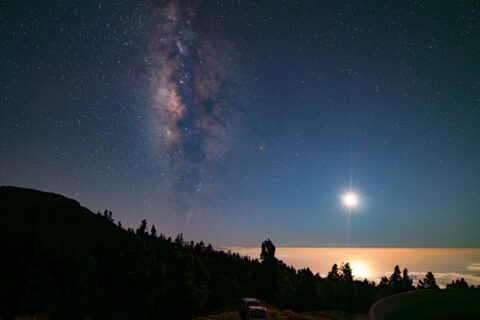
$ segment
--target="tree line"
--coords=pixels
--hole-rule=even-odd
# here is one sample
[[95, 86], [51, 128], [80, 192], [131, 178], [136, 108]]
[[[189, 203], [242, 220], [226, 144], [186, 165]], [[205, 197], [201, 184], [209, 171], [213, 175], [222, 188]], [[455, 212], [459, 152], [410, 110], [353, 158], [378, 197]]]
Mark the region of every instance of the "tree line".
[[[193, 255], [197, 264], [187, 265], [193, 275], [190, 279], [201, 281], [194, 291], [204, 297], [193, 302], [198, 313], [204, 313], [234, 305], [241, 296], [254, 296], [280, 308], [291, 309], [295, 311], [306, 311], [336, 309], [351, 312], [366, 312], [375, 300], [388, 295], [413, 290], [439, 289], [433, 273], [429, 272], [414, 286], [406, 267], [402, 272], [397, 264], [389, 277], [383, 277], [378, 285], [374, 282], [354, 280], [353, 271], [349, 263], [334, 264], [326, 277], [321, 277], [319, 273], [314, 274], [309, 268], [296, 270], [275, 257], [276, 247], [270, 239], [265, 240], [261, 245], [260, 259], [252, 259], [237, 253], [214, 250], [211, 245], [206, 246], [203, 242], [185, 242], [181, 233], [174, 240], [162, 234], [158, 235], [154, 225], [147, 231], [147, 221], [143, 219], [140, 226], [137, 230], [127, 229], [131, 233], [140, 237], [150, 246], [161, 252], [172, 250], [178, 255]], [[449, 288], [469, 287], [463, 278], [447, 286]], [[175, 265], [169, 264], [171, 256], [162, 256], [166, 269], [173, 268], [177, 270]]]

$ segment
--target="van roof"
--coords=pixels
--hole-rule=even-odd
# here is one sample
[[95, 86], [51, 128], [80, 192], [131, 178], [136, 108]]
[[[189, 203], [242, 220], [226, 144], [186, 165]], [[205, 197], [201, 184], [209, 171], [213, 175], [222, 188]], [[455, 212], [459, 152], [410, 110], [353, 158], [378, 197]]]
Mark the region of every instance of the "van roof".
[[251, 306], [249, 309], [250, 311], [255, 310], [262, 310], [266, 311], [266, 308], [262, 306]]
[[259, 302], [259, 300], [255, 298], [242, 298], [243, 301], [248, 302], [252, 301]]

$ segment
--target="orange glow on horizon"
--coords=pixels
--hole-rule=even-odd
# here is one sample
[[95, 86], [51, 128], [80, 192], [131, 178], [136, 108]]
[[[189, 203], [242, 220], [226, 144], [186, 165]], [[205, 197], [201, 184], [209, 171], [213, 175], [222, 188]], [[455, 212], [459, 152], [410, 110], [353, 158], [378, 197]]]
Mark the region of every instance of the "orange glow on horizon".
[[350, 265], [352, 269], [353, 276], [360, 279], [358, 280], [360, 280], [371, 277], [371, 275], [368, 264], [364, 261], [360, 260], [351, 260]]

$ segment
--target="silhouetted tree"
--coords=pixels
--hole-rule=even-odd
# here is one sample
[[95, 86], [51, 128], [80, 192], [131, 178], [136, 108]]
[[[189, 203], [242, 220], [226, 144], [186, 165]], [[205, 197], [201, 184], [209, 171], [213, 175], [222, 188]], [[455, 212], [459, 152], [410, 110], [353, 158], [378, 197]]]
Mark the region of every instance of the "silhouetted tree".
[[175, 239], [175, 243], [181, 246], [184, 246], [184, 242], [183, 235], [182, 233], [179, 233]]
[[201, 252], [205, 251], [205, 245], [203, 241], [201, 241], [197, 243], [195, 247], [195, 249]]
[[[298, 270], [297, 275], [298, 279], [296, 285], [296, 295], [298, 299], [297, 306], [300, 310], [310, 310], [314, 309], [317, 303], [318, 299], [318, 282], [316, 282], [313, 274], [309, 268]], [[284, 290], [290, 294], [290, 300], [293, 293], [292, 291]], [[288, 305], [292, 303], [287, 301], [286, 305]]]
[[118, 222], [118, 227], [122, 228], [122, 224], [120, 220]]
[[144, 218], [141, 223], [141, 226], [136, 230], [136, 234], [139, 235], [144, 235], [146, 234], [147, 224], [146, 218], [145, 220]]
[[268, 240], [263, 241], [261, 247], [261, 253], [260, 258], [262, 261], [266, 261], [272, 259], [272, 260], [275, 259], [275, 251], [276, 249], [273, 243], [270, 239], [266, 239]]
[[389, 279], [385, 276], [383, 276], [380, 281], [379, 286], [381, 287], [385, 287], [390, 285], [390, 283]]
[[400, 269], [398, 265], [396, 265], [394, 269], [394, 271], [390, 277], [390, 285], [395, 286], [399, 285], [402, 279], [401, 273]]
[[446, 288], [449, 289], [467, 288], [469, 287], [467, 283], [464, 279], [465, 278], [461, 278], [459, 281], [458, 279], [454, 281], [452, 279], [452, 283], [451, 284], [447, 284]]
[[157, 235], [157, 233], [156, 229], [154, 225], [152, 225], [150, 234], [152, 235], [150, 236], [156, 237]]
[[407, 267], [406, 269], [405, 267], [403, 271], [402, 284], [402, 291], [406, 291], [414, 289], [413, 285], [412, 284], [413, 282], [411, 278], [409, 276]]
[[415, 289], [412, 285], [412, 281], [408, 275], [408, 270], [405, 268], [403, 271], [403, 277], [398, 265], [396, 265], [393, 272], [388, 280], [388, 281], [381, 283], [381, 287], [382, 286], [390, 287], [388, 289], [384, 290], [384, 294], [392, 294], [410, 290]]
[[259, 290], [261, 297], [271, 303], [274, 303], [278, 292], [279, 285], [278, 281], [279, 277], [279, 271], [280, 271], [278, 262], [275, 257], [275, 247], [273, 243], [270, 239], [264, 240], [261, 245], [261, 251], [260, 258], [262, 262], [261, 267], [258, 274], [260, 286]]
[[331, 271], [328, 273], [327, 278], [331, 280], [335, 280], [340, 278], [340, 277], [337, 264], [334, 264], [332, 267]]
[[350, 266], [349, 262], [345, 263], [342, 263], [341, 270], [342, 274], [341, 275], [341, 279], [345, 280], [346, 281], [353, 281], [353, 275], [352, 270]]
[[439, 289], [439, 287], [436, 283], [435, 277], [434, 276], [432, 272], [428, 272], [423, 280], [419, 280], [419, 285], [418, 283], [417, 288], [421, 290], [424, 289]]

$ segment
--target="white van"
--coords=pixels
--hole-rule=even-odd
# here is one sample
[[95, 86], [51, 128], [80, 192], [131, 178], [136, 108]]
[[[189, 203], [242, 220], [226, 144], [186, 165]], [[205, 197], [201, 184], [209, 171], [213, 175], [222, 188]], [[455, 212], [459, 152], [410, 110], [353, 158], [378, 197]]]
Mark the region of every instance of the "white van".
[[268, 315], [267, 316], [267, 311], [265, 307], [261, 306], [251, 306], [248, 311], [248, 315], [247, 319], [250, 320], [266, 320]]
[[250, 307], [255, 306], [260, 306], [260, 302], [258, 299], [254, 298], [242, 298], [240, 302], [239, 309], [239, 313], [242, 319], [248, 319], [248, 311]]

